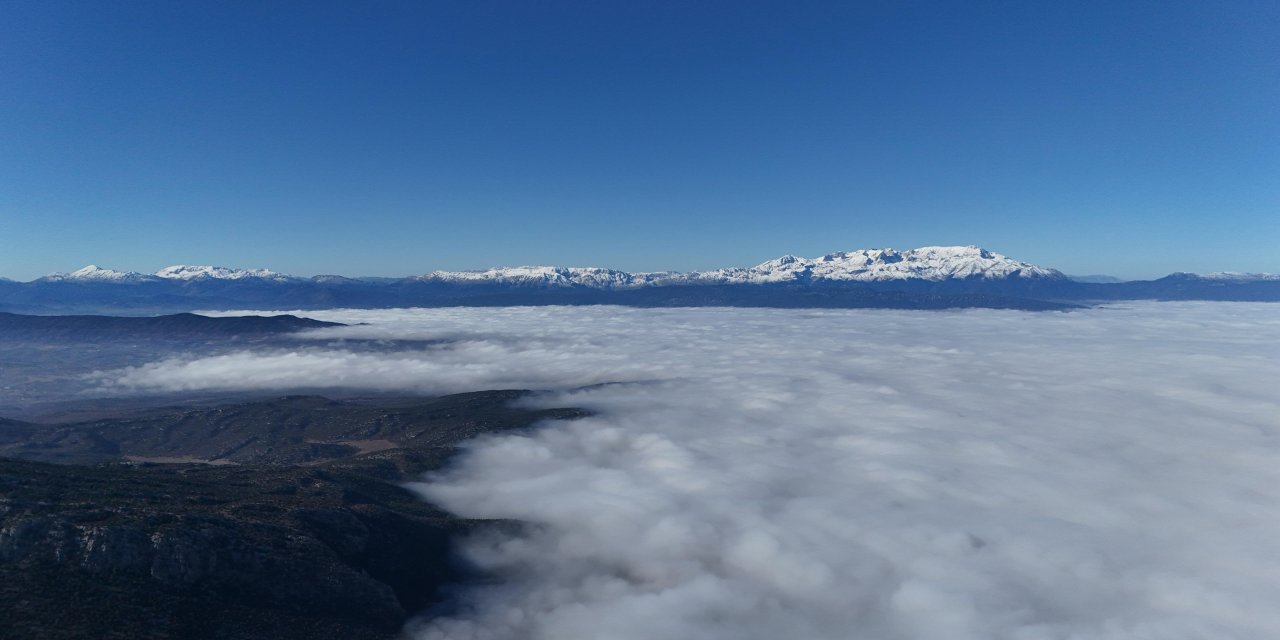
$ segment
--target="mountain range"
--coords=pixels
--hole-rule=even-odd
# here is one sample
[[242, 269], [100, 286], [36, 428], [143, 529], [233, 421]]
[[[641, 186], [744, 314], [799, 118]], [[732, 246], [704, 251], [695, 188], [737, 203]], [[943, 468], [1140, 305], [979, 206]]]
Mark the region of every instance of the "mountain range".
[[100, 311], [145, 314], [220, 307], [251, 309], [424, 306], [491, 306], [521, 304], [619, 304], [637, 306], [879, 307], [908, 308], [987, 307], [1029, 309], [1059, 309], [1097, 301], [1130, 299], [1280, 301], [1280, 275], [1219, 272], [1207, 274], [1176, 273], [1156, 280], [1119, 282], [1093, 276], [1076, 280], [1054, 269], [1018, 260], [975, 246], [931, 246], [908, 250], [868, 249], [832, 253], [814, 259], [787, 255], [752, 266], [689, 272], [630, 272], [598, 267], [518, 266], [475, 271], [439, 271], [403, 278], [356, 278], [334, 275], [298, 277], [263, 269], [237, 269], [213, 266], [174, 265], [149, 274], [90, 266], [68, 273], [57, 273], [28, 282], [0, 281], [0, 310], [41, 313]]

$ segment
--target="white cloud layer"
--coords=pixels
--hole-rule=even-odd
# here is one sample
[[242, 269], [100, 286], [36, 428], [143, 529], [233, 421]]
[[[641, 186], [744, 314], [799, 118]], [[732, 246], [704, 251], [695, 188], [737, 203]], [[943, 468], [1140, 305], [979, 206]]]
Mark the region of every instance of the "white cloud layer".
[[[102, 375], [113, 390], [162, 390], [354, 387], [439, 392], [505, 387], [552, 389], [538, 403], [594, 408], [598, 415], [525, 435], [482, 438], [451, 470], [416, 487], [428, 498], [464, 516], [520, 519], [536, 525], [520, 537], [473, 541], [470, 556], [504, 578], [502, 585], [473, 590], [460, 614], [415, 628], [420, 639], [828, 639], [1067, 640], [1280, 638], [1280, 307], [1262, 304], [1144, 303], [1068, 313], [579, 308], [456, 309], [307, 312], [310, 317], [371, 324], [321, 331], [296, 350], [165, 361]], [[386, 354], [346, 347], [336, 338], [438, 340]]]

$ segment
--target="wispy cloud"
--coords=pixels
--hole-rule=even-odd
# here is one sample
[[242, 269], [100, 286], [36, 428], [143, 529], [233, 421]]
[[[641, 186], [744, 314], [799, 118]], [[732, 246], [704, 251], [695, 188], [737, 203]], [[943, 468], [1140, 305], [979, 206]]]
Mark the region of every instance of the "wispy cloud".
[[[948, 312], [564, 308], [336, 311], [309, 316], [370, 324], [316, 332], [294, 350], [163, 361], [103, 375], [104, 384], [116, 390], [241, 389], [338, 386], [438, 392], [494, 387], [552, 389], [540, 402], [591, 407], [598, 415], [529, 434], [478, 440], [451, 470], [416, 487], [427, 497], [464, 516], [518, 518], [536, 525], [518, 537], [476, 540], [469, 547], [474, 560], [505, 578], [501, 585], [470, 592], [464, 613], [414, 629], [421, 638], [917, 638], [1041, 640], [1075, 638], [1280, 638], [1280, 496], [1280, 397], [1280, 316], [1271, 305], [1148, 303], [1060, 314], [978, 311]], [[351, 338], [439, 341], [379, 354], [342, 345]], [[646, 382], [580, 388], [603, 381]]]

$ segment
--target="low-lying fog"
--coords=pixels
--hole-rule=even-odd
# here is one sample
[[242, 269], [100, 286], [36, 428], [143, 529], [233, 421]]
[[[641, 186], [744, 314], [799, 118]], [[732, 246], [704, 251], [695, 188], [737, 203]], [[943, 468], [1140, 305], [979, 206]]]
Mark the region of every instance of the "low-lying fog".
[[[575, 308], [353, 310], [293, 314], [366, 325], [316, 331], [293, 347], [169, 359], [95, 375], [97, 385], [114, 393], [346, 388], [437, 393], [494, 388], [546, 388], [540, 404], [591, 408], [596, 417], [476, 442], [452, 470], [415, 486], [425, 497], [467, 517], [516, 518], [536, 525], [521, 537], [472, 541], [470, 558], [501, 575], [501, 584], [468, 592], [459, 611], [415, 628], [418, 638], [670, 639], [1210, 639], [1280, 638], [1280, 305], [1143, 302], [1068, 313]], [[348, 348], [349, 339], [409, 340], [393, 350]]]

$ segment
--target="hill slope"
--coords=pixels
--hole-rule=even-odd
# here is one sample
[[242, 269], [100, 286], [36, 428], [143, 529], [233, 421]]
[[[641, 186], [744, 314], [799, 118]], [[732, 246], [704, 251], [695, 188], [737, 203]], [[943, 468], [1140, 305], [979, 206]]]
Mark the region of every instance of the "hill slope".
[[[385, 405], [333, 402], [322, 398], [298, 397], [198, 410], [164, 409], [127, 419], [54, 426], [0, 420], [0, 453], [29, 459], [0, 458], [0, 610], [5, 611], [2, 638], [297, 638], [392, 639], [409, 617], [441, 599], [440, 587], [464, 579], [469, 570], [452, 559], [453, 536], [496, 523], [460, 520], [436, 509], [398, 484], [445, 463], [459, 441], [486, 432], [527, 427], [540, 419], [582, 416], [574, 409], [528, 411], [509, 406], [523, 391], [494, 391]], [[99, 461], [150, 458], [213, 459], [224, 464], [127, 463], [56, 465], [30, 459]]]

